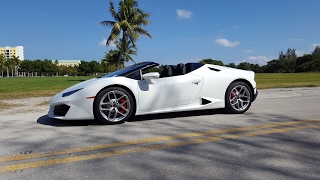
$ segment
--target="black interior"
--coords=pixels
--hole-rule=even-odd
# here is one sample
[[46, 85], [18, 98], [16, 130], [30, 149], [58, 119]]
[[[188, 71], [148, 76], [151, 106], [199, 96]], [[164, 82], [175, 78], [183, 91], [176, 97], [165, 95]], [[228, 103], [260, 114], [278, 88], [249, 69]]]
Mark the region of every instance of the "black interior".
[[180, 63], [175, 66], [173, 65], [165, 65], [163, 70], [160, 74], [160, 78], [175, 76], [183, 75], [188, 73], [196, 69], [197, 69], [203, 65], [204, 64], [194, 63], [188, 63], [186, 64]]

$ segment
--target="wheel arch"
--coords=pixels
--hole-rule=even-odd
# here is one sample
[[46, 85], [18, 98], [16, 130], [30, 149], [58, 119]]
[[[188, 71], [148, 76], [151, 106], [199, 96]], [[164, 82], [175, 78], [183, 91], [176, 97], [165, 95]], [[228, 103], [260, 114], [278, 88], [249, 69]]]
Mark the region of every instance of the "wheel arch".
[[[238, 81], [246, 83], [250, 88], [251, 92], [251, 96], [253, 97], [254, 93], [254, 88], [251, 83], [247, 80], [246, 79], [238, 78], [240, 79], [236, 79], [229, 84], [229, 86], [233, 83]], [[227, 93], [227, 89], [226, 92], [224, 93]]]
[[[134, 94], [131, 90], [131, 89], [123, 85], [119, 84], [114, 84], [106, 86], [99, 91], [98, 92], [96, 95], [96, 96], [104, 90], [111, 87], [119, 87], [124, 89], [129, 92], [133, 99], [135, 105], [134, 107], [133, 114], [131, 115], [135, 115], [136, 113], [137, 103], [136, 98]], [[96, 98], [94, 98], [94, 103], [92, 104], [95, 104]]]

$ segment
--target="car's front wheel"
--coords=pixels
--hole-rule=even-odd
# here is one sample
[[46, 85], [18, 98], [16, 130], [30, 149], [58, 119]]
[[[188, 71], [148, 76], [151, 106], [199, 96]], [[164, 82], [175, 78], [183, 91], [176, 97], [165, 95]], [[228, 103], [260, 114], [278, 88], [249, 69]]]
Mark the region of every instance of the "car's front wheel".
[[251, 105], [252, 100], [253, 96], [252, 95], [252, 91], [250, 87], [245, 83], [240, 81], [236, 81], [236, 82], [231, 83], [227, 89], [225, 96], [225, 108], [228, 112], [232, 113], [237, 114], [243, 113], [247, 111]]
[[122, 88], [118, 87], [109, 87], [100, 92], [97, 96], [94, 102], [94, 106], [93, 108], [95, 116], [97, 119], [106, 124], [110, 124], [121, 123], [128, 119], [129, 119], [133, 112], [134, 108], [134, 103], [131, 94], [126, 90]]

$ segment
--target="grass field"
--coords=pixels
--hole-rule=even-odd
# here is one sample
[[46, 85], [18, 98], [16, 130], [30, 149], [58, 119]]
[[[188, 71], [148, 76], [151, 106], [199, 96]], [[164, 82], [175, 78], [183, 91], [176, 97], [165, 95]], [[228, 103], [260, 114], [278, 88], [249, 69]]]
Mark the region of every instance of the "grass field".
[[54, 96], [53, 95], [79, 82], [93, 78], [94, 77], [12, 77], [8, 78], [0, 78], [0, 99], [11, 99], [29, 97]]
[[301, 87], [315, 87], [320, 86], [320, 73], [260, 73], [256, 74], [255, 79], [257, 84], [257, 88], [259, 89], [280, 88]]
[[[12, 99], [29, 97], [52, 96], [57, 93], [64, 89], [82, 81], [87, 80], [94, 77], [16, 77], [12, 78], [0, 78], [0, 99]], [[313, 87], [320, 86], [320, 73], [271, 73], [269, 74], [265, 73], [260, 74], [256, 74], [257, 89], [277, 88], [298, 87]]]

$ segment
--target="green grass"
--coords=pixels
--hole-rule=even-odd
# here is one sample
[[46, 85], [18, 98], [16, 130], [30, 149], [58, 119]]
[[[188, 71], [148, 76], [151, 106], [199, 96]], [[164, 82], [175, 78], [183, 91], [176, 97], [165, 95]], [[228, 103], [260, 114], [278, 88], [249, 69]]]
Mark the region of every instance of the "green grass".
[[257, 88], [259, 89], [280, 88], [303, 87], [316, 87], [320, 86], [320, 73], [260, 73], [256, 74], [255, 79], [257, 84]]
[[[65, 89], [77, 83], [93, 78], [94, 77], [13, 77], [8, 78], [0, 78], [0, 99], [11, 99], [31, 97], [52, 96], [64, 89]], [[299, 87], [313, 87], [320, 86], [320, 73], [262, 73], [260, 74], [256, 74], [255, 80], [256, 80], [258, 89], [278, 88]]]
[[94, 77], [12, 77], [8, 78], [0, 78], [0, 99], [12, 99], [28, 97], [52, 96], [61, 91], [77, 83], [93, 78]]

